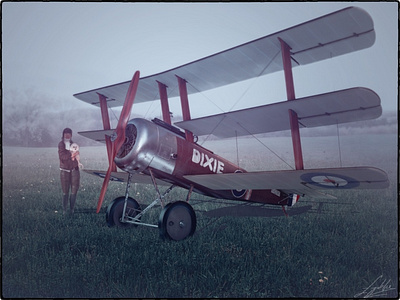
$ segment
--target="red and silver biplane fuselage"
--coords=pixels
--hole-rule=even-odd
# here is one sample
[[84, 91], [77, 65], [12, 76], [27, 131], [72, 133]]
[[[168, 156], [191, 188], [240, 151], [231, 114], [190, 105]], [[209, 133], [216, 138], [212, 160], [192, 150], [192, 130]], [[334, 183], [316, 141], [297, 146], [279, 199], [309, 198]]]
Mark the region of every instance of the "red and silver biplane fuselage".
[[124, 145], [122, 146], [115, 159], [116, 165], [123, 170], [130, 173], [140, 173], [149, 174], [150, 168], [156, 178], [208, 196], [225, 199], [247, 201], [279, 205], [291, 205], [293, 199], [297, 201], [297, 195], [288, 195], [281, 191], [275, 189], [255, 190], [236, 189], [230, 190], [213, 190], [184, 178], [184, 176], [191, 175], [233, 173], [244, 173], [246, 171], [235, 164], [215, 154], [211, 151], [195, 143], [187, 141], [184, 136], [184, 133], [180, 134], [177, 130], [169, 130], [170, 125], [158, 120], [158, 124], [144, 119], [137, 118], [129, 121], [126, 130], [126, 137]]

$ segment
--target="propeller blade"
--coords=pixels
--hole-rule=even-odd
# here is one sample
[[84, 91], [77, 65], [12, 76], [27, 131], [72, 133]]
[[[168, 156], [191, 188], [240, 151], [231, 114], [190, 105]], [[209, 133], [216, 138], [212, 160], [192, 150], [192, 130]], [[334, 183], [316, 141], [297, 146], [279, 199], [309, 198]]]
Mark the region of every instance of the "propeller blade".
[[99, 198], [96, 213], [99, 213], [103, 202], [108, 185], [110, 178], [112, 170], [112, 164], [119, 149], [123, 145], [125, 138], [125, 131], [127, 124], [129, 120], [131, 110], [135, 97], [138, 85], [140, 75], [140, 71], [136, 71], [131, 81], [125, 100], [124, 105], [121, 111], [120, 117], [115, 131], [116, 137], [115, 139], [111, 139], [112, 145], [112, 150], [111, 154], [109, 158], [109, 167], [105, 176]]
[[99, 213], [100, 210], [103, 202], [104, 200], [105, 194], [108, 186], [112, 171], [112, 164], [113, 160], [115, 157], [115, 146], [113, 142], [111, 150], [111, 155], [109, 163], [109, 167], [107, 171], [106, 175], [104, 178], [103, 184], [101, 190], [98, 202], [97, 207], [96, 213]]
[[103, 183], [101, 191], [98, 202], [97, 207], [96, 213], [99, 213], [100, 210], [103, 202], [108, 185], [110, 177], [112, 171], [112, 167], [108, 167], [110, 168], [108, 169], [105, 177]]
[[140, 71], [136, 71], [131, 81], [125, 100], [124, 105], [121, 111], [120, 117], [116, 128], [116, 132], [117, 136], [115, 140], [116, 147], [115, 149], [117, 152], [122, 145], [125, 139], [125, 131], [127, 124], [129, 120], [131, 110], [135, 97], [138, 85], [140, 75]]

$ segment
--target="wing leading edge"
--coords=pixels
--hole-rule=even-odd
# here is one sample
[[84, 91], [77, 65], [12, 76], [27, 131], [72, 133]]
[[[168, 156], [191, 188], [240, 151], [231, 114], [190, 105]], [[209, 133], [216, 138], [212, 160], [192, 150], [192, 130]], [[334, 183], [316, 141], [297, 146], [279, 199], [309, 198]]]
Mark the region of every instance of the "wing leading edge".
[[323, 198], [330, 198], [329, 195], [325, 195], [321, 193], [316, 193], [317, 190], [332, 190], [355, 189], [382, 189], [387, 188], [390, 184], [386, 173], [382, 170], [371, 167], [348, 167], [344, 168], [335, 168], [296, 170], [271, 171], [223, 174], [191, 175], [183, 176], [187, 179], [208, 188], [217, 190], [244, 189], [278, 189], [294, 193], [308, 195], [312, 197]]
[[[153, 184], [150, 176], [143, 174], [137, 173], [139, 174], [133, 174], [132, 181], [133, 182], [141, 184]], [[123, 182], [127, 182], [128, 178], [128, 173], [126, 172], [112, 172], [110, 177], [110, 181]], [[104, 179], [106, 175], [107, 171], [100, 170], [96, 170], [84, 169], [83, 171], [91, 175], [94, 175]], [[162, 185], [167, 185], [167, 183], [159, 179], [156, 179], [157, 184]]]
[[[169, 87], [168, 96], [172, 98], [179, 96], [179, 89], [175, 88], [177, 84], [176, 75], [188, 81], [188, 94], [192, 94], [240, 81], [283, 70], [278, 37], [285, 41], [291, 48], [291, 57], [295, 62], [294, 66], [307, 64], [360, 50], [372, 46], [375, 41], [375, 35], [373, 21], [368, 13], [358, 7], [349, 7], [298, 25], [203, 58], [164, 72], [141, 78], [135, 101], [137, 103], [159, 99], [157, 80]], [[122, 106], [129, 85], [128, 81], [75, 94], [76, 98], [99, 107], [98, 93], [106, 96], [109, 107]]]
[[111, 137], [115, 130], [116, 129], [112, 129], [108, 130], [101, 130], [83, 131], [77, 133], [85, 137], [93, 140], [96, 141], [105, 143], [106, 139], [105, 138], [106, 136], [110, 136]]

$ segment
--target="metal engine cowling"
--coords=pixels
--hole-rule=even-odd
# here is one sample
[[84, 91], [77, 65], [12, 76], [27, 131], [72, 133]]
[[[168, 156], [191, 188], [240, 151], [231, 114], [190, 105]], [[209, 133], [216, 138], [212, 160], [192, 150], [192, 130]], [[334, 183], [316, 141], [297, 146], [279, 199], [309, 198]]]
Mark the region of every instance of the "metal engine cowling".
[[177, 150], [177, 144], [176, 140], [177, 136], [173, 133], [147, 120], [138, 118], [137, 119], [133, 119], [128, 122], [125, 132], [126, 137], [124, 143], [119, 150], [115, 160], [116, 165], [123, 170], [127, 172], [134, 173], [142, 172], [149, 167], [171, 174], [175, 167], [175, 161]]

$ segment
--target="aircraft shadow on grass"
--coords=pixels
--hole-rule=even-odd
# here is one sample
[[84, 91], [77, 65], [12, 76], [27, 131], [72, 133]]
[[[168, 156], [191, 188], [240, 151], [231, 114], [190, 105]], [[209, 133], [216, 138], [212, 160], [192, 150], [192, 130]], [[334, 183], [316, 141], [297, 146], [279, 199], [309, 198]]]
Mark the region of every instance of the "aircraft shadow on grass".
[[[284, 212], [280, 209], [263, 207], [258, 206], [244, 205], [237, 205], [235, 206], [224, 207], [208, 211], [204, 211], [203, 214], [208, 217], [214, 218], [215, 217], [233, 216], [238, 217], [283, 217], [285, 216]], [[287, 212], [289, 216], [299, 215], [311, 212], [312, 210], [312, 205], [305, 206], [292, 208]]]
[[[224, 207], [208, 211], [201, 211], [206, 217], [215, 218], [228, 216], [243, 217], [262, 217], [266, 218], [271, 217], [284, 217], [285, 215], [282, 209], [253, 205], [244, 204], [239, 205]], [[294, 216], [306, 214], [332, 214], [332, 212], [327, 204], [337, 204], [350, 206], [345, 212], [353, 215], [358, 213], [351, 204], [334, 202], [336, 203], [330, 203], [320, 202], [317, 207], [310, 205], [301, 206], [297, 207], [293, 207], [287, 210], [288, 216]]]

